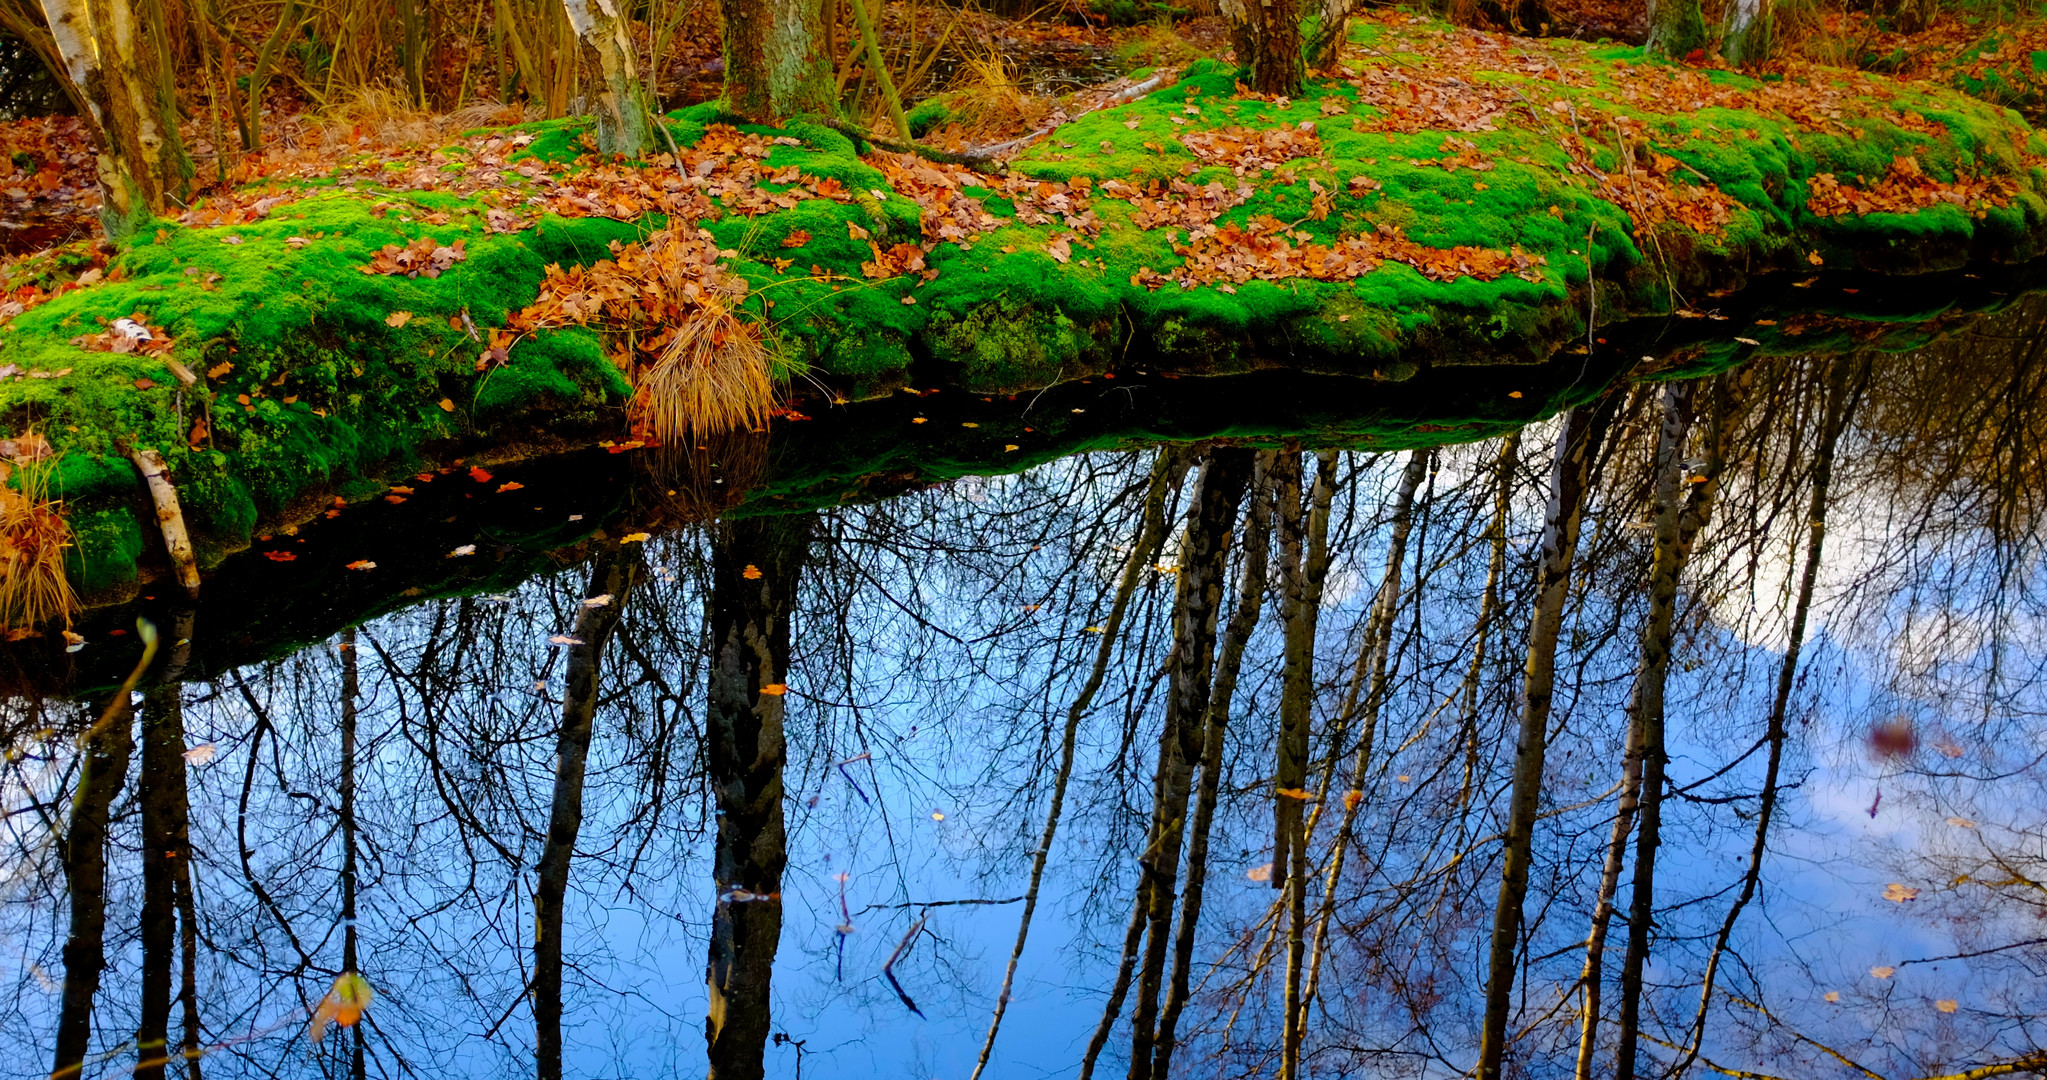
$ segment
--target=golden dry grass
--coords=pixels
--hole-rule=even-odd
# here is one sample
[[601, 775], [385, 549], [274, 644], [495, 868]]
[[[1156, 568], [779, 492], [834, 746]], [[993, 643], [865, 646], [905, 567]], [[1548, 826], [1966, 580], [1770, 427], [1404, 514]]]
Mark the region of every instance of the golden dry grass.
[[630, 408], [635, 429], [664, 444], [682, 444], [711, 433], [750, 430], [764, 426], [775, 404], [776, 388], [772, 377], [773, 357], [754, 327], [740, 320], [729, 308], [716, 301], [691, 312], [675, 329], [660, 355], [652, 362], [639, 365], [632, 377], [636, 391]]
[[[60, 620], [67, 626], [78, 601], [64, 570], [64, 549], [70, 545], [70, 528], [60, 512], [61, 504], [49, 495], [50, 461], [0, 465], [0, 504], [0, 625], [27, 630]], [[4, 486], [7, 471], [16, 476], [16, 486]]]
[[349, 98], [300, 119], [290, 137], [300, 147], [340, 150], [364, 143], [371, 146], [442, 145], [462, 132], [480, 127], [516, 124], [540, 118], [542, 110], [534, 105], [506, 105], [495, 102], [473, 103], [453, 112], [434, 112], [413, 107], [398, 87], [375, 85], [357, 89]]

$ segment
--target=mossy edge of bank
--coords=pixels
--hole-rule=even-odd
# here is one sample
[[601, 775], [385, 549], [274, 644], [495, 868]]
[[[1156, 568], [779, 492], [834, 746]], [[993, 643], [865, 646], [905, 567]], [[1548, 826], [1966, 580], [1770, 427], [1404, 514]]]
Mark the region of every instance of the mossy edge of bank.
[[[774, 147], [766, 164], [841, 181], [855, 197], [703, 222], [753, 289], [747, 314], [766, 328], [787, 367], [856, 400], [916, 385], [1004, 395], [1111, 373], [1133, 363], [1190, 376], [1279, 368], [1398, 383], [1429, 367], [1545, 364], [1587, 338], [1587, 312], [1607, 320], [1661, 314], [1740, 289], [1759, 272], [1854, 265], [1905, 275], [2038, 255], [2047, 218], [2038, 136], [2013, 114], [1934, 87], [1900, 83], [1881, 111], [1924, 116], [1941, 136], [1862, 116], [1817, 133], [1780, 118], [1716, 108], [1669, 116], [1634, 111], [1649, 143], [1743, 204], [1721, 233], [1636, 235], [1626, 208], [1590, 192], [1539, 113], [1530, 126], [1458, 134], [1493, 164], [1487, 171], [1423, 166], [1450, 156], [1445, 132], [1375, 132], [1381, 112], [1339, 81], [1285, 103], [1236, 99], [1234, 73], [1199, 61], [1174, 86], [1070, 123], [1013, 163], [1015, 173], [1050, 181], [1167, 178], [1237, 183], [1228, 169], [1204, 165], [1170, 133], [1207, 127], [1316, 128], [1321, 153], [1255, 179], [1253, 196], [1217, 220], [1224, 226], [1267, 216], [1290, 220], [1295, 237], [1322, 244], [1386, 225], [1427, 246], [1520, 247], [1547, 260], [1540, 279], [1434, 281], [1397, 262], [1347, 283], [1300, 279], [1147, 290], [1131, 274], [1176, 267], [1175, 236], [1134, 228], [1130, 203], [1094, 196], [1097, 229], [1019, 222], [992, 191], [977, 193], [1007, 225], [927, 256], [937, 276], [865, 280], [853, 225], [890, 244], [918, 238], [923, 214], [839, 133], [806, 124], [759, 132], [802, 141]], [[480, 454], [515, 457], [566, 432], [616, 430], [626, 386], [587, 329], [547, 331], [513, 346], [509, 366], [477, 372], [482, 336], [532, 299], [548, 263], [587, 264], [668, 221], [545, 217], [524, 233], [491, 232], [482, 202], [442, 192], [347, 188], [313, 181], [261, 220], [225, 227], [152, 229], [113, 261], [121, 278], [57, 297], [0, 327], [0, 361], [65, 377], [0, 384], [0, 422], [13, 432], [38, 423], [61, 452], [56, 482], [74, 526], [73, 580], [89, 598], [132, 589], [156, 546], [125, 449], [153, 446], [170, 461], [204, 563], [341, 502], [384, 496], [409, 474]], [[2002, 208], [1820, 219], [1804, 209], [1809, 182], [1823, 172], [1873, 178], [1907, 152], [1935, 176], [2011, 175], [2016, 193]], [[154, 357], [82, 351], [68, 342], [130, 313], [166, 328], [202, 385], [184, 390]], [[1591, 86], [1544, 89], [1588, 108], [1617, 108], [1639, 52], [1544, 42], [1593, 74]], [[362, 274], [379, 248], [424, 237], [464, 245], [466, 257], [437, 279]], [[531, 157], [575, 158], [582, 122], [529, 124]], [[669, 118], [677, 142], [690, 145], [722, 116], [705, 106]], [[1388, 44], [1389, 22], [1363, 21], [1356, 34], [1365, 46]], [[1338, 191], [1330, 213], [1315, 217], [1317, 186]], [[1377, 184], [1364, 198], [1347, 193], [1353, 175]], [[1595, 165], [1622, 168], [1618, 153], [1595, 150]], [[469, 168], [455, 147], [448, 169]]]

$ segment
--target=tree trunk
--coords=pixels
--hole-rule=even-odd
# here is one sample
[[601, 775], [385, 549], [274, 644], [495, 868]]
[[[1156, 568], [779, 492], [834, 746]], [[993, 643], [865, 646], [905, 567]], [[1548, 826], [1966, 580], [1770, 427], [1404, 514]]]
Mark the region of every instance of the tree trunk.
[[825, 40], [821, 0], [721, 0], [724, 23], [725, 95], [728, 108], [748, 122], [773, 125], [798, 114], [829, 114], [835, 111], [834, 86]]
[[1700, 0], [1649, 0], [1648, 15], [1650, 30], [1646, 45], [1649, 52], [1680, 60], [1689, 59], [1695, 51], [1703, 49], [1708, 40]]
[[142, 748], [138, 795], [141, 809], [143, 898], [139, 937], [142, 956], [140, 1019], [136, 1035], [137, 1063], [133, 1075], [139, 1078], [163, 1078], [169, 1058], [168, 1031], [172, 999], [172, 965], [177, 946], [177, 883], [190, 856], [182, 715], [178, 685], [157, 686], [145, 693], [142, 714]]
[[397, 0], [401, 37], [399, 58], [409, 103], [415, 108], [424, 108], [426, 104], [424, 84], [425, 50], [421, 4], [428, 0]]
[[709, 1002], [706, 1030], [711, 1080], [759, 1080], [763, 1075], [763, 1057], [770, 1026], [770, 979], [782, 921], [781, 881], [787, 859], [783, 799], [785, 681], [799, 573], [808, 551], [813, 516], [768, 516], [721, 523], [716, 528], [710, 604], [713, 656], [706, 717], [706, 759], [718, 813], [714, 874], [718, 897], [713, 915], [707, 967]]
[[1051, 847], [1058, 830], [1074, 763], [1079, 725], [1099, 692], [1119, 641], [1121, 628], [1140, 577], [1157, 561], [1168, 531], [1167, 505], [1183, 479], [1189, 458], [1179, 449], [1161, 449], [1154, 463], [1142, 512], [1138, 537], [1127, 557], [1118, 589], [1105, 622], [1091, 673], [1069, 707], [1061, 743], [1060, 761], [1043, 830], [1032, 856], [1032, 866], [1019, 925], [990, 1025], [970, 1080], [978, 1080], [986, 1068], [1011, 996], [1017, 969], [1028, 937]]
[[1743, 66], [1759, 64], [1770, 59], [1774, 42], [1774, 0], [1732, 0], [1727, 9], [1720, 48], [1723, 56], [1731, 63]]
[[1200, 763], [1201, 777], [1189, 834], [1186, 878], [1174, 943], [1173, 965], [1165, 1001], [1153, 1041], [1152, 1075], [1163, 1080], [1170, 1077], [1178, 1021], [1190, 994], [1192, 960], [1204, 898], [1209, 840], [1219, 795], [1224, 739], [1242, 659], [1263, 607], [1267, 579], [1272, 502], [1268, 486], [1277, 451], [1262, 451], [1258, 456], [1250, 487], [1251, 503], [1246, 512], [1239, 582], [1231, 618], [1222, 638], [1208, 708]]
[[583, 64], [602, 78], [588, 98], [596, 123], [595, 139], [600, 153], [636, 156], [649, 146], [651, 138], [646, 90], [637, 70], [634, 50], [627, 33], [628, 20], [612, 0], [563, 0], [564, 9], [578, 40]]
[[1540, 802], [1555, 673], [1555, 653], [1562, 625], [1587, 491], [1593, 479], [1594, 463], [1619, 399], [1610, 392], [1595, 403], [1573, 407], [1561, 418], [1553, 462], [1551, 491], [1540, 548], [1535, 605], [1531, 615], [1520, 723], [1506, 835], [1503, 844], [1503, 869], [1489, 951], [1486, 1001], [1477, 1074], [1480, 1080], [1500, 1080], [1508, 1035], [1507, 1031], [1534, 831]]
[[120, 691], [122, 698], [89, 733], [81, 749], [82, 759], [62, 859], [69, 895], [69, 927], [62, 951], [64, 974], [52, 1072], [52, 1077], [79, 1077], [90, 1049], [92, 1006], [105, 964], [104, 953], [107, 853], [110, 808], [124, 782], [134, 742], [132, 711], [126, 700], [127, 686]]
[[562, 932], [564, 904], [570, 869], [583, 818], [583, 794], [599, 688], [603, 649], [622, 612], [639, 570], [638, 550], [622, 546], [602, 549], [592, 561], [586, 595], [571, 635], [580, 643], [569, 645], [561, 724], [558, 730], [555, 783], [546, 840], [537, 870], [532, 998], [536, 1029], [537, 1075], [543, 1080], [558, 1080], [563, 1074], [561, 1031], [563, 976]]
[[1249, 72], [1249, 84], [1256, 93], [1281, 96], [1298, 96], [1306, 85], [1298, 0], [1221, 0], [1220, 6], [1230, 22], [1239, 66]]
[[1322, 0], [1318, 21], [1314, 32], [1308, 39], [1303, 51], [1307, 67], [1327, 72], [1334, 71], [1339, 59], [1340, 50], [1346, 38], [1348, 18], [1358, 0]]
[[[1672, 382], [1663, 386], [1661, 431], [1653, 461], [1655, 521], [1654, 547], [1648, 584], [1649, 608], [1640, 631], [1638, 666], [1627, 711], [1629, 720], [1619, 806], [1602, 873], [1601, 893], [1588, 939], [1584, 971], [1586, 1006], [1581, 1025], [1578, 1069], [1587, 1070], [1598, 1025], [1603, 953], [1630, 819], [1639, 815], [1641, 823], [1635, 872], [1635, 901], [1641, 903], [1653, 877], [1653, 853], [1660, 834], [1660, 811], [1664, 764], [1664, 704], [1678, 585], [1696, 530], [1692, 501], [1707, 483], [1691, 484], [1691, 470], [1679, 466], [1694, 419], [1693, 382]], [[1628, 950], [1622, 974], [1619, 1066], [1622, 1076], [1631, 1076], [1634, 1060], [1634, 1022], [1639, 1014], [1640, 966], [1634, 943], [1639, 936], [1646, 954], [1648, 911], [1631, 907]]]
[[1771, 711], [1765, 726], [1768, 753], [1752, 842], [1741, 890], [1721, 923], [1701, 981], [1700, 1002], [1683, 1058], [1671, 1075], [1684, 1075], [1699, 1052], [1720, 964], [1738, 920], [1759, 886], [1761, 869], [1778, 800], [1783, 747], [1786, 738], [1789, 700], [1795, 682], [1823, 551], [1833, 469], [1838, 442], [1852, 416], [1869, 373], [1868, 361], [1838, 360], [1830, 374], [1819, 445], [1812, 469], [1813, 487], [1808, 507], [1808, 532], [1805, 556], [1785, 650], [1780, 662]]
[[[342, 883], [343, 972], [358, 973], [360, 969], [358, 918], [358, 822], [356, 814], [356, 781], [358, 746], [358, 726], [359, 664], [357, 630], [352, 626], [343, 631], [337, 646], [341, 661], [341, 757], [338, 790], [343, 848]], [[350, 1025], [350, 1080], [366, 1080], [366, 1066], [363, 1024]]]
[[1306, 769], [1311, 737], [1314, 684], [1314, 649], [1324, 583], [1328, 569], [1327, 526], [1333, 491], [1333, 459], [1324, 458], [1305, 507], [1300, 500], [1302, 466], [1298, 452], [1282, 451], [1278, 470], [1278, 533], [1281, 545], [1283, 656], [1277, 807], [1279, 834], [1284, 837], [1285, 869], [1276, 851], [1272, 878], [1285, 874], [1288, 926], [1280, 1080], [1300, 1077], [1300, 1057], [1305, 1031], [1305, 1003], [1302, 996], [1305, 972], [1307, 862]]
[[[1386, 565], [1366, 626], [1358, 663], [1332, 744], [1331, 767], [1353, 713], [1360, 713], [1363, 721], [1348, 791], [1343, 797], [1344, 810], [1329, 858], [1310, 954], [1310, 967], [1303, 994], [1301, 1024], [1305, 1025], [1305, 1002], [1313, 1000], [1319, 982], [1320, 968], [1348, 849], [1359, 812], [1367, 801], [1368, 783], [1380, 713], [1389, 694], [1393, 628], [1403, 592], [1403, 568], [1413, 524], [1415, 497], [1429, 469], [1433, 451], [1415, 450], [1411, 451], [1394, 503]], [[1365, 686], [1362, 703], [1357, 700], [1358, 687]], [[1326, 800], [1328, 784], [1325, 778], [1323, 796]]]
[[1153, 825], [1153, 843], [1139, 867], [1149, 881], [1146, 944], [1132, 1017], [1133, 1048], [1129, 1074], [1133, 1080], [1150, 1078], [1159, 999], [1169, 946], [1193, 766], [1203, 757], [1217, 629], [1224, 594], [1232, 529], [1253, 467], [1255, 452], [1245, 448], [1219, 447], [1211, 451], [1201, 471], [1192, 514], [1184, 538], [1178, 575], [1167, 703], [1160, 737], [1158, 798]]
[[193, 171], [177, 129], [174, 95], [160, 35], [165, 32], [159, 1], [146, 0], [144, 10], [151, 18], [139, 19], [129, 0], [43, 0], [43, 6], [64, 71], [90, 107], [89, 119], [98, 149], [96, 168], [103, 198], [102, 227], [110, 242], [125, 239], [169, 205], [182, 206], [189, 193]]

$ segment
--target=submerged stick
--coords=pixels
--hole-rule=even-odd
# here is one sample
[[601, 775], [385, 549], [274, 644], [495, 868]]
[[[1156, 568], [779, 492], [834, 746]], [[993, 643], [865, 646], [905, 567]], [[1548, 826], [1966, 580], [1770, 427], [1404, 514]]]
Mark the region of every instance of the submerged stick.
[[130, 451], [130, 457], [147, 486], [156, 510], [157, 519], [164, 538], [166, 551], [180, 585], [194, 600], [199, 596], [200, 578], [195, 556], [175, 489], [168, 476], [168, 467], [159, 453], [147, 448]]

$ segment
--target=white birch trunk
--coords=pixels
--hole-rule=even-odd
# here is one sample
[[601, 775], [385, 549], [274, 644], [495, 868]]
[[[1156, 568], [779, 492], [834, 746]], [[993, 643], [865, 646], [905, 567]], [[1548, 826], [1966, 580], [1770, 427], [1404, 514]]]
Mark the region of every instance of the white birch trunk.
[[594, 67], [602, 81], [591, 102], [596, 124], [596, 140], [600, 153], [638, 155], [648, 146], [651, 132], [647, 117], [647, 106], [627, 29], [627, 21], [612, 0], [562, 0], [568, 19], [581, 43], [584, 61]]

